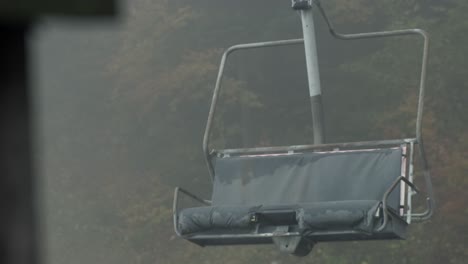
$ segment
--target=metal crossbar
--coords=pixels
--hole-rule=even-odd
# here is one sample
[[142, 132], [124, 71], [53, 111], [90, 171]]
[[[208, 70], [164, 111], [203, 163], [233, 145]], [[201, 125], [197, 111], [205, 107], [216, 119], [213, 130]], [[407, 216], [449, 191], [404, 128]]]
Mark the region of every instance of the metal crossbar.
[[282, 152], [309, 151], [317, 150], [342, 149], [374, 148], [381, 147], [395, 146], [405, 144], [413, 143], [417, 141], [416, 138], [409, 138], [407, 139], [384, 140], [376, 141], [364, 141], [360, 142], [338, 143], [325, 144], [313, 145], [302, 145], [284, 146], [268, 147], [246, 148], [234, 149], [212, 150], [211, 155], [212, 156], [216, 154], [227, 155], [239, 155], [256, 154], [269, 153], [267, 154]]

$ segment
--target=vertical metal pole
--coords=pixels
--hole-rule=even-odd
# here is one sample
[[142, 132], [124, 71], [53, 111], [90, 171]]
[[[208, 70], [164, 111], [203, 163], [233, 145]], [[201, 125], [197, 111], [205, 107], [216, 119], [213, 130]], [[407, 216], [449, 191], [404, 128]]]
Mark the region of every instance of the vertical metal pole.
[[314, 139], [314, 144], [321, 144], [325, 143], [324, 124], [322, 100], [321, 91], [319, 71], [317, 51], [315, 32], [312, 8], [308, 7], [300, 10], [303, 32], [307, 72], [312, 115]]

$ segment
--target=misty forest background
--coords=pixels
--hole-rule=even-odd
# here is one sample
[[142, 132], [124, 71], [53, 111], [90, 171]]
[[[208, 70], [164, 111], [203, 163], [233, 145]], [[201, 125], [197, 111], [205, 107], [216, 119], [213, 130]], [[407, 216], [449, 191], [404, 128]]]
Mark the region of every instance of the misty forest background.
[[[431, 36], [430, 62], [423, 132], [432, 172], [437, 201], [437, 212], [429, 223], [411, 225], [408, 241], [385, 241], [320, 243], [307, 258], [298, 258], [278, 253], [274, 246], [249, 246], [202, 248], [175, 237], [172, 226], [171, 202], [174, 186], [183, 186], [209, 199], [211, 187], [201, 150], [202, 137], [221, 54], [224, 49], [233, 44], [301, 37], [300, 17], [289, 7], [291, 1], [199, 0], [129, 0], [122, 3], [122, 11], [117, 21], [42, 20], [31, 36], [37, 120], [37, 157], [40, 174], [38, 203], [41, 207], [42, 246], [45, 263], [93, 264], [148, 263], [276, 263], [466, 263], [468, 256], [468, 158], [468, 53], [468, 0], [353, 0], [330, 0], [323, 3], [338, 30], [347, 33], [362, 31], [419, 27], [427, 30]], [[335, 142], [408, 137], [413, 135], [416, 109], [422, 40], [416, 37], [346, 42], [333, 39], [328, 33], [323, 20], [316, 15], [320, 66], [325, 108], [327, 142]], [[312, 143], [311, 121], [303, 46], [236, 52], [229, 62], [212, 145], [218, 147], [268, 146]]]

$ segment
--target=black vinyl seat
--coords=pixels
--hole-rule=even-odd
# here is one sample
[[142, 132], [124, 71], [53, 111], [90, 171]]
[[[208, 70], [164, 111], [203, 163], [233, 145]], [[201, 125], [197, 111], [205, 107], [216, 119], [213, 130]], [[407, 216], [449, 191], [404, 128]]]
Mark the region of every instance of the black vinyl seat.
[[299, 229], [311, 234], [315, 231], [342, 230], [353, 230], [371, 233], [375, 227], [375, 216], [382, 203], [376, 200], [360, 200], [356, 201], [342, 201], [324, 202], [305, 204], [301, 208], [296, 211]]
[[[275, 237], [298, 237], [315, 241], [386, 239], [401, 239], [405, 237], [407, 224], [400, 209], [404, 204], [404, 191], [402, 192], [400, 180], [406, 173], [406, 159], [404, 145], [395, 148], [292, 153], [279, 153], [260, 155], [214, 156], [215, 176], [211, 205], [175, 210], [175, 227], [178, 234], [199, 245], [254, 244], [275, 242]], [[387, 205], [386, 213], [382, 210], [384, 199]]]
[[262, 208], [262, 206], [249, 207], [247, 206], [228, 206], [224, 207], [216, 206], [212, 206], [189, 208], [181, 210], [179, 214], [178, 227], [182, 235], [187, 235], [212, 230], [224, 231], [244, 229], [253, 229], [258, 222], [264, 225], [297, 225], [302, 232], [311, 234], [315, 231], [351, 229], [371, 233], [374, 226], [374, 216], [381, 205], [381, 201], [371, 200], [359, 200], [357, 201], [341, 201], [310, 203], [295, 205]]
[[253, 223], [252, 218], [255, 217], [255, 207], [229, 206], [225, 207], [219, 206], [208, 206], [206, 207], [199, 207], [184, 209], [179, 213], [179, 220], [177, 224], [181, 234], [184, 235], [216, 229], [225, 230], [244, 228], [251, 228]]

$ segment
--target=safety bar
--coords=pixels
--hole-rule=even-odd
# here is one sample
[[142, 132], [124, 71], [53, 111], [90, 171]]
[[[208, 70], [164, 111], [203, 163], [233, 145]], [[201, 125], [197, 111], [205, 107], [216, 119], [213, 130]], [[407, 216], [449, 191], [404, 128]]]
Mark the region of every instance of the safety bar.
[[206, 200], [199, 197], [180, 187], [176, 187], [174, 192], [173, 209], [173, 221], [175, 233], [179, 236], [181, 236], [180, 232], [179, 231], [177, 223], [178, 221], [178, 215], [179, 209], [178, 211], [179, 192], [180, 192], [193, 199], [194, 200], [199, 202], [205, 205], [209, 206], [212, 204], [210, 200]]
[[399, 176], [393, 183], [390, 187], [384, 194], [382, 201], [383, 213], [383, 224], [377, 229], [375, 230], [378, 232], [382, 231], [386, 226], [388, 222], [388, 214], [390, 213], [388, 209], [387, 202], [388, 197], [400, 182], [401, 181], [403, 181], [416, 192], [418, 193], [420, 192], [418, 188], [411, 182], [406, 178], [403, 176]]
[[301, 151], [315, 150], [340, 149], [346, 149], [367, 148], [389, 146], [395, 146], [404, 144], [415, 143], [417, 138], [409, 138], [407, 139], [395, 139], [391, 140], [369, 141], [354, 142], [340, 143], [336, 143], [313, 145], [302, 145], [284, 146], [268, 147], [246, 148], [233, 149], [215, 150], [211, 151], [211, 155], [217, 154], [224, 155], [239, 155], [264, 154], [281, 153]]

